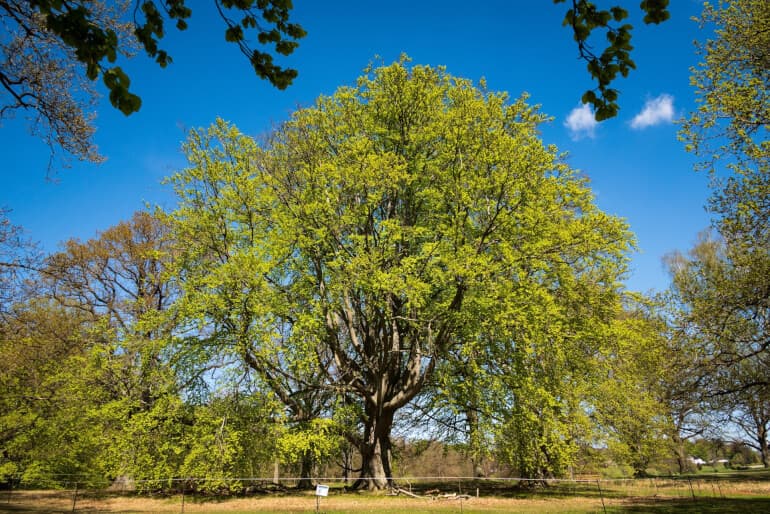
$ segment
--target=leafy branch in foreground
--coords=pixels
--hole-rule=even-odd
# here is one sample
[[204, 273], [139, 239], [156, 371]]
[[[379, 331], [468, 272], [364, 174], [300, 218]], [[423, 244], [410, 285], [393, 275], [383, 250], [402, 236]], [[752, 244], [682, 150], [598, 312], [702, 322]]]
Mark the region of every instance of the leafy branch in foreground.
[[[565, 15], [563, 25], [571, 27], [578, 47], [580, 58], [586, 61], [588, 71], [597, 84], [595, 89], [586, 91], [582, 97], [583, 104], [589, 103], [594, 107], [596, 120], [600, 121], [616, 116], [618, 112], [618, 90], [610, 87], [619, 74], [623, 77], [627, 77], [630, 71], [636, 68], [636, 64], [631, 58], [632, 47], [631, 42], [633, 25], [623, 22], [629, 15], [627, 10], [618, 5], [605, 9], [598, 9], [594, 2], [586, 0], [571, 0], [572, 6]], [[639, 6], [645, 14], [644, 24], [659, 24], [667, 20], [670, 16], [668, 9], [668, 0], [643, 0]], [[604, 30], [608, 44], [600, 54], [595, 53], [589, 41], [594, 30]], [[554, 0], [554, 3], [563, 3], [567, 0]]]
[[[131, 14], [131, 1], [109, 2], [102, 0], [63, 1], [59, 0], [1, 0], [0, 5], [0, 23], [4, 29], [0, 34], [0, 119], [21, 111], [28, 113], [33, 133], [41, 135], [50, 147], [52, 162], [58, 149], [81, 160], [99, 162], [103, 160], [93, 142], [95, 116], [92, 112], [97, 96], [93, 85], [100, 77], [108, 91], [111, 104], [127, 116], [141, 108], [141, 98], [131, 91], [131, 78], [116, 62], [120, 55], [129, 56], [141, 49], [163, 68], [172, 62], [172, 57], [160, 44], [167, 33], [167, 24], [172, 22], [178, 30], [185, 30], [193, 11], [186, 0], [136, 0]], [[290, 21], [291, 0], [213, 0], [217, 11], [225, 25], [224, 40], [236, 44], [248, 60], [256, 75], [280, 89], [288, 87], [297, 75], [296, 70], [274, 63], [274, 55], [289, 56], [305, 33], [301, 26]], [[253, 39], [260, 47], [251, 48]]]

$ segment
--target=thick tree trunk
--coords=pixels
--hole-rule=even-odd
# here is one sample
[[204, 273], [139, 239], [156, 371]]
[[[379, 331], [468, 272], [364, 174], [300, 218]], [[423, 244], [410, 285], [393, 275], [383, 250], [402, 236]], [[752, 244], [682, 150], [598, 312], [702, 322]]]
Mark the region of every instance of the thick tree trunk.
[[297, 489], [306, 490], [314, 488], [311, 477], [313, 465], [313, 460], [311, 452], [304, 452], [301, 462], [300, 480], [297, 485]]
[[484, 478], [486, 475], [484, 468], [482, 464], [481, 458], [478, 459], [480, 460], [473, 460], [472, 465], [473, 463], [473, 474], [474, 478]]
[[649, 476], [646, 471], [649, 464], [649, 458], [644, 455], [644, 450], [641, 446], [637, 447], [630, 445], [632, 455], [630, 463], [634, 471], [634, 478], [641, 478]]
[[770, 459], [768, 453], [768, 444], [766, 435], [762, 432], [757, 439], [760, 456], [762, 464], [764, 468], [768, 468], [770, 464]]
[[482, 445], [482, 439], [479, 425], [478, 414], [472, 407], [466, 410], [466, 416], [468, 427], [469, 449], [473, 470], [473, 477], [478, 478], [485, 477], [485, 472], [483, 466], [484, 451]]
[[368, 421], [365, 428], [364, 437], [359, 446], [359, 450], [362, 457], [362, 466], [360, 478], [352, 485], [354, 489], [365, 488], [371, 490], [378, 490], [388, 488], [392, 483], [391, 450], [390, 434], [393, 422], [393, 412], [378, 412], [376, 408], [372, 408]]
[[672, 441], [674, 444], [677, 463], [679, 469], [679, 473], [682, 474], [689, 472], [689, 464], [687, 460], [684, 444], [684, 441], [677, 435], [672, 436]]

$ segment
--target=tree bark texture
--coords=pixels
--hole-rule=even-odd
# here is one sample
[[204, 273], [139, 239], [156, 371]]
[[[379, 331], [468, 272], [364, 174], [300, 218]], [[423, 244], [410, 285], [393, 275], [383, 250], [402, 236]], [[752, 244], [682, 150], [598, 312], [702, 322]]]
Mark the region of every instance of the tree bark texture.
[[304, 490], [308, 490], [314, 488], [313, 482], [311, 477], [313, 465], [313, 457], [311, 451], [305, 451], [302, 457], [301, 462], [300, 480], [297, 485], [297, 489]]
[[372, 406], [364, 431], [364, 435], [358, 447], [362, 457], [362, 465], [360, 477], [353, 485], [353, 489], [360, 489], [377, 490], [384, 489], [392, 485], [391, 446], [390, 435], [393, 424], [393, 411], [384, 411]]

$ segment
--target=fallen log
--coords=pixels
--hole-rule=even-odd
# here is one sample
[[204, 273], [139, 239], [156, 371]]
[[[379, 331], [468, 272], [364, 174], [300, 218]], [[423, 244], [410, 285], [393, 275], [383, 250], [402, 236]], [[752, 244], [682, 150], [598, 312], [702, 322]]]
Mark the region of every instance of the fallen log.
[[459, 500], [470, 499], [471, 497], [470, 495], [466, 494], [451, 493], [447, 493], [445, 494], [436, 496], [435, 498], [441, 500]]
[[430, 499], [430, 497], [422, 496], [416, 494], [410, 491], [406, 490], [402, 488], [397, 488], [393, 491], [395, 491], [396, 495], [403, 494], [414, 498], [423, 499]]

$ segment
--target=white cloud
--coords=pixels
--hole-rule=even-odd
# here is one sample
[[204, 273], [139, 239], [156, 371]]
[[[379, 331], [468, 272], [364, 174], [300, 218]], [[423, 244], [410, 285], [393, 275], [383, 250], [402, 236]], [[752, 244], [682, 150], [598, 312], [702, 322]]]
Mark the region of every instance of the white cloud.
[[662, 94], [656, 98], [647, 101], [644, 106], [641, 112], [634, 117], [631, 122], [631, 128], [639, 130], [652, 126], [664, 123], [671, 123], [674, 116], [674, 108], [673, 104], [674, 98], [670, 95], [666, 94]]
[[597, 123], [588, 103], [573, 109], [568, 116], [564, 124], [569, 130], [573, 140], [578, 140], [584, 137], [594, 138], [595, 134], [595, 130]]

